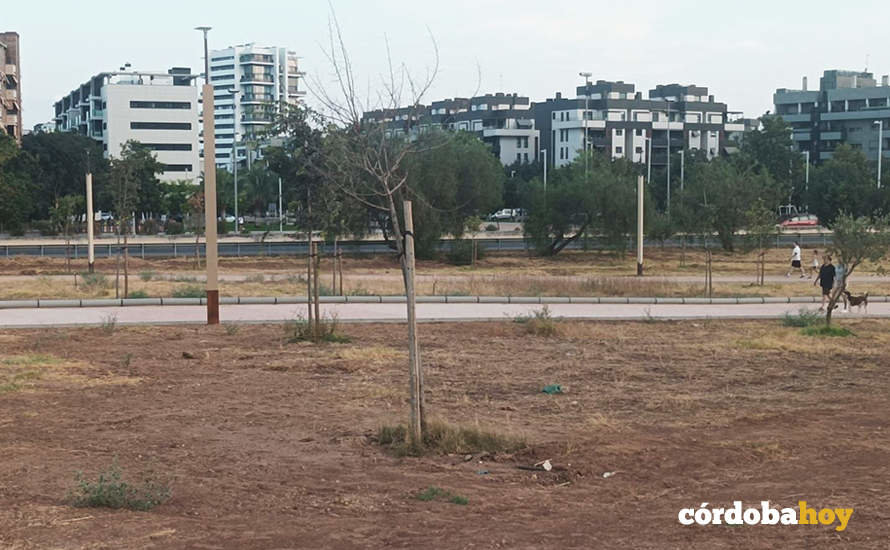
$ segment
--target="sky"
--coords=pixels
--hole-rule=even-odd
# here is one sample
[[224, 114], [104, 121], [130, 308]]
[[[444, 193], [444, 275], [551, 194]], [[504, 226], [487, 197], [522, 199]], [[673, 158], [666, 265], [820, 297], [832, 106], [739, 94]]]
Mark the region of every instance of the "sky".
[[[165, 70], [173, 66], [187, 66], [198, 72], [203, 65], [201, 36], [193, 27], [210, 25], [210, 49], [250, 42], [285, 47], [298, 53], [310, 81], [329, 89], [334, 79], [324, 53], [329, 43], [329, 21], [333, 8], [338, 20], [363, 97], [377, 97], [388, 72], [387, 44], [393, 60], [422, 79], [436, 62], [437, 44], [439, 70], [425, 101], [499, 91], [529, 96], [534, 101], [552, 97], [558, 91], [569, 96], [583, 81], [578, 72], [593, 72], [592, 79], [617, 80], [633, 83], [644, 95], [657, 84], [678, 83], [704, 86], [730, 109], [755, 118], [771, 108], [775, 88], [800, 88], [801, 76], [808, 76], [810, 89], [816, 88], [823, 69], [868, 69], [878, 76], [890, 73], [890, 53], [885, 26], [890, 19], [890, 1], [868, 0], [847, 4], [820, 0], [667, 1], [631, 0], [446, 0], [266, 0], [256, 1], [154, 0], [150, 1], [70, 0], [26, 0], [5, 3], [0, 16], [0, 31], [16, 30], [21, 36], [23, 117], [26, 128], [52, 119], [52, 104], [96, 73], [113, 70], [128, 62], [137, 70]], [[310, 93], [308, 103], [317, 103]]]

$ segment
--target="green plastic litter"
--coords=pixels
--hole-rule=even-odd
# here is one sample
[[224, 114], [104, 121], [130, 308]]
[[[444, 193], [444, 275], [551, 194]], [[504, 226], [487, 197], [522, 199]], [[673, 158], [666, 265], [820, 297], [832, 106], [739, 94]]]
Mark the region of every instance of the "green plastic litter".
[[562, 390], [560, 385], [553, 384], [545, 386], [542, 390], [543, 393], [551, 394], [561, 394]]

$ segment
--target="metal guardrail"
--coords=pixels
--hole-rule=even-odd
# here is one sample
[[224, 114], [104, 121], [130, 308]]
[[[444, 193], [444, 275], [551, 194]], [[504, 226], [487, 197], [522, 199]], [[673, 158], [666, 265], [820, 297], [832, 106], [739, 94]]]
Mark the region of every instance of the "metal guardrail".
[[[569, 297], [481, 296], [454, 296], [437, 295], [433, 296], [417, 296], [416, 303], [485, 304], [643, 304], [706, 305], [779, 304], [801, 304], [820, 303], [821, 297], [729, 297], [715, 298], [693, 297], [620, 297], [609, 296]], [[136, 299], [49, 299], [0, 301], [0, 309], [47, 308], [126, 307], [133, 306], [197, 306], [206, 305], [206, 298], [140, 298]], [[307, 303], [307, 296], [280, 296], [276, 297], [220, 297], [221, 305], [279, 305]], [[406, 303], [405, 295], [384, 296], [374, 295], [370, 296], [319, 296], [319, 303]], [[890, 303], [890, 296], [874, 296], [869, 298], [869, 303]]]
[[[224, 257], [306, 255], [308, 248], [306, 241], [287, 241], [249, 242], [218, 242], [218, 254]], [[24, 245], [6, 244], [0, 245], [0, 258], [9, 258], [17, 256], [28, 256], [64, 258], [68, 255], [74, 259], [87, 258], [87, 243], [74, 243], [67, 246], [63, 244], [30, 244]], [[196, 245], [200, 256], [205, 256], [205, 245], [174, 240], [167, 243], [128, 243], [128, 251], [131, 256], [143, 258], [163, 258], [194, 257]], [[827, 233], [778, 234], [770, 246], [790, 248], [795, 240], [805, 247], [817, 247], [824, 248], [831, 244], [831, 234]], [[338, 248], [342, 253], [353, 255], [395, 253], [394, 249], [389, 246], [385, 240], [372, 241], [338, 241]], [[523, 251], [534, 247], [528, 239], [521, 238], [476, 238], [477, 244], [489, 251]], [[582, 239], [570, 243], [566, 248], [573, 250], [602, 250], [614, 248], [601, 238]], [[101, 243], [95, 245], [96, 258], [113, 257], [118, 253], [118, 244]], [[677, 248], [684, 245], [680, 239], [670, 239], [663, 243], [646, 240], [645, 247], [660, 247]], [[687, 238], [685, 245], [689, 248], [702, 248], [705, 244], [701, 238]], [[449, 251], [455, 241], [443, 238], [437, 245], [441, 252]], [[333, 243], [318, 244], [325, 255], [333, 252]], [[707, 240], [710, 248], [719, 248], [719, 241], [714, 237]], [[629, 238], [627, 245], [628, 250], [635, 249], [635, 242]]]

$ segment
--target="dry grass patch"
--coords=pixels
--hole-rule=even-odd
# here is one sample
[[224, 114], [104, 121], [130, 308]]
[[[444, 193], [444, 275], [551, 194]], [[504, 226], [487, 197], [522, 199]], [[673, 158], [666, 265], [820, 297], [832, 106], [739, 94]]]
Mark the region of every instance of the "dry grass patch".
[[481, 452], [494, 453], [513, 452], [526, 447], [525, 439], [514, 435], [484, 430], [476, 426], [460, 426], [437, 420], [427, 422], [422, 448], [418, 448], [409, 441], [407, 427], [403, 425], [381, 427], [377, 435], [377, 442], [399, 456], [429, 454], [469, 454]]
[[7, 357], [0, 360], [0, 393], [23, 391], [38, 391], [53, 386], [82, 388], [109, 385], [124, 385], [140, 383], [141, 378], [108, 374], [96, 375], [94, 366], [84, 362], [64, 359], [57, 356], [46, 354], [24, 354]]

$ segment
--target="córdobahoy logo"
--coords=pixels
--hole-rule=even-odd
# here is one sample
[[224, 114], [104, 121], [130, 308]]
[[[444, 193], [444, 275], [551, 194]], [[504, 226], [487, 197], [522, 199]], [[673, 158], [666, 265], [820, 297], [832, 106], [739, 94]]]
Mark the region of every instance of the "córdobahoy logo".
[[678, 515], [678, 521], [683, 525], [689, 526], [696, 524], [701, 526], [710, 525], [814, 525], [834, 525], [836, 531], [840, 532], [845, 530], [853, 513], [853, 508], [819, 508], [809, 507], [806, 501], [798, 501], [796, 508], [786, 507], [773, 507], [769, 501], [761, 501], [758, 507], [743, 507], [742, 501], [733, 501], [732, 507], [710, 507], [706, 501], [696, 508], [682, 508]]

